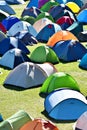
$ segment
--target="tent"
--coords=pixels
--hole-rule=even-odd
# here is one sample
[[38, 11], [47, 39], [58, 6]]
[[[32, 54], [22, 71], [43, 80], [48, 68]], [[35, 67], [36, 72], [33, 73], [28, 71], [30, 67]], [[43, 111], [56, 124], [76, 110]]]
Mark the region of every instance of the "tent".
[[58, 2], [53, 1], [55, 0], [51, 0], [47, 2], [39, 9], [44, 12], [49, 12], [50, 9], [54, 6], [58, 5]]
[[18, 130], [26, 123], [34, 119], [32, 117], [28, 115], [29, 114], [24, 111], [25, 110], [21, 110], [17, 112], [13, 115], [7, 119], [0, 123], [0, 130]]
[[[48, 76], [56, 72], [57, 72], [57, 71], [54, 66], [50, 63], [39, 64], [35, 64], [31, 62], [26, 62], [24, 63], [23, 63], [19, 65], [11, 71], [7, 77], [4, 82], [4, 85], [10, 85], [24, 88], [28, 88], [38, 86], [42, 84]], [[21, 72], [21, 76], [20, 74]]]
[[74, 34], [78, 39], [79, 40], [80, 40], [79, 33], [83, 31], [83, 24], [77, 21], [74, 21], [76, 22], [72, 22], [74, 23], [66, 29], [68, 31]]
[[36, 38], [39, 42], [46, 42], [44, 43], [48, 42], [49, 38], [54, 34], [59, 31], [62, 30], [60, 26], [58, 24], [54, 23], [51, 23], [47, 25], [43, 28], [42, 29], [37, 35]]
[[31, 16], [35, 18], [41, 13], [40, 9], [39, 9], [36, 7], [33, 6], [29, 8], [25, 8], [22, 13], [21, 16], [22, 17], [27, 16]]
[[34, 24], [35, 20], [35, 18], [31, 16], [23, 16], [25, 17], [21, 17], [20, 20], [25, 21], [31, 24], [32, 26]]
[[24, 0], [7, 0], [5, 1], [9, 4], [14, 4], [12, 5], [17, 4], [24, 4], [25, 3]]
[[78, 91], [80, 91], [79, 86], [74, 78], [70, 75], [66, 73], [62, 72], [59, 72], [55, 73], [49, 76], [44, 82], [40, 90], [40, 93], [49, 93], [55, 90], [55, 89], [64, 88], [68, 88]]
[[87, 130], [87, 111], [85, 111], [85, 112], [81, 114], [81, 115], [77, 120], [74, 125], [74, 129], [72, 130]]
[[53, 17], [54, 21], [55, 21], [62, 17], [63, 16], [69, 16], [73, 19], [76, 19], [76, 16], [75, 15], [69, 7], [63, 4], [59, 4], [61, 5], [54, 6], [51, 10], [50, 8], [49, 14]]
[[47, 12], [42, 12], [36, 17], [35, 21], [39, 21], [38, 20], [43, 18], [47, 18], [53, 22], [54, 22], [54, 20], [52, 16]]
[[4, 121], [3, 120], [3, 118], [1, 114], [0, 115], [0, 122]]
[[9, 14], [10, 15], [14, 15], [15, 13], [15, 12], [11, 7], [11, 6], [7, 4], [5, 0], [0, 0], [0, 10], [1, 10]]
[[59, 62], [59, 60], [55, 52], [50, 48], [46, 46], [42, 45], [43, 46], [40, 46], [36, 48], [31, 52], [30, 57], [31, 61], [36, 63], [40, 63], [49, 62], [53, 64], [55, 64]]
[[28, 48], [27, 50], [27, 48], [20, 40], [15, 38], [16, 37], [11, 37], [3, 39], [0, 43], [0, 54], [2, 55], [8, 51], [9, 50], [14, 48], [18, 48], [24, 52], [24, 53], [29, 54], [30, 52]]
[[78, 41], [72, 40], [68, 40], [66, 41], [61, 41], [57, 43], [56, 44], [53, 48], [52, 48], [57, 55], [59, 59], [60, 59], [64, 62], [69, 62], [76, 61], [80, 59], [87, 53], [87, 49]]
[[78, 33], [78, 38], [80, 42], [87, 42], [87, 31], [83, 31]]
[[60, 25], [62, 29], [62, 30], [66, 30], [69, 26], [73, 24], [74, 21], [71, 17], [67, 16], [63, 16], [57, 20], [56, 23]]
[[79, 64], [79, 67], [83, 69], [87, 70], [87, 52], [82, 58]]
[[69, 2], [75, 2], [79, 7], [83, 6], [83, 1], [85, 0], [55, 0], [61, 4], [65, 4]]
[[9, 16], [8, 14], [1, 10], [0, 11], [0, 22], [2, 22], [2, 20]]
[[25, 21], [21, 21], [17, 22], [13, 25], [11, 27], [8, 31], [8, 36], [13, 36], [17, 34], [19, 32], [25, 30], [23, 31], [28, 31], [30, 33], [34, 36], [38, 35], [37, 34], [36, 30], [35, 30], [31, 24]]
[[25, 46], [29, 45], [33, 45], [38, 43], [37, 39], [31, 34], [27, 31], [23, 31], [19, 32], [14, 36], [21, 41]]
[[28, 122], [23, 126], [22, 127], [20, 130], [30, 130], [28, 129], [33, 130], [48, 130], [46, 129], [51, 130], [60, 130], [54, 125], [55, 124], [51, 122], [51, 121], [39, 118], [38, 119], [34, 119], [34, 120]]
[[43, 0], [45, 1], [42, 0], [38, 0], [38, 8], [41, 8], [45, 3], [49, 1], [50, 0]]
[[27, 8], [34, 6], [38, 8], [38, 0], [30, 0], [28, 4], [27, 3]]
[[33, 26], [37, 32], [40, 32], [42, 29], [43, 28], [48, 24], [52, 23], [52, 21], [47, 18], [42, 18], [38, 20], [33, 24]]
[[17, 48], [13, 48], [15, 49], [11, 49], [4, 54], [1, 58], [0, 61], [0, 65], [11, 69], [15, 68], [15, 67], [24, 62], [30, 62], [31, 61], [27, 55], [19, 49]]
[[6, 18], [2, 20], [2, 23], [7, 30], [9, 30], [12, 25], [21, 20], [15, 16], [10, 16], [6, 17]]
[[77, 37], [72, 33], [68, 31], [64, 30], [60, 30], [62, 31], [59, 31], [50, 37], [50, 38], [47, 43], [47, 45], [52, 47], [58, 42], [62, 40], [66, 41], [67, 40], [74, 40], [78, 41]]
[[45, 98], [44, 105], [46, 111], [49, 117], [54, 119], [57, 120], [75, 120], [79, 118], [83, 112], [87, 111], [87, 101], [85, 97], [79, 92], [74, 90], [68, 89], [58, 89], [60, 90], [56, 90], [52, 92]]
[[6, 33], [7, 31], [3, 24], [1, 22], [0, 24], [0, 31], [3, 31], [1, 32]]
[[80, 9], [78, 13], [79, 13], [83, 10], [87, 8], [87, 1]]
[[6, 38], [8, 37], [1, 31], [0, 32], [0, 42]]
[[72, 10], [72, 12], [76, 14], [80, 11], [80, 7], [78, 6], [79, 5], [74, 2], [69, 2], [65, 4]]
[[78, 21], [84, 24], [87, 24], [87, 9], [86, 9], [82, 10], [82, 11], [78, 13], [77, 18]]

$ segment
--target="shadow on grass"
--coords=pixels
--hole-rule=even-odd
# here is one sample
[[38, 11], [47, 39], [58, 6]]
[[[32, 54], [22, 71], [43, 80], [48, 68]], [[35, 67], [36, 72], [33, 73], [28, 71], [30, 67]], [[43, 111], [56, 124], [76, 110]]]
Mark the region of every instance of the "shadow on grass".
[[19, 91], [23, 91], [36, 88], [41, 87], [39, 86], [33, 86], [29, 88], [25, 88], [18, 86], [6, 84], [2, 85], [7, 89]]
[[46, 111], [45, 109], [44, 111], [40, 112], [47, 118], [49, 119], [47, 120], [50, 120], [54, 123], [72, 123], [76, 121], [77, 120], [57, 120], [50, 117], [49, 116], [47, 112]]

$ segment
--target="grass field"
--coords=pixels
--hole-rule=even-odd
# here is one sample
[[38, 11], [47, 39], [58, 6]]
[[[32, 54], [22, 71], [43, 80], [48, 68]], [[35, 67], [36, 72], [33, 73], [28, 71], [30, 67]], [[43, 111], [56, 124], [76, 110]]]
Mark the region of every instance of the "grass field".
[[[6, 69], [7, 68], [0, 67], [0, 71], [3, 73], [0, 73], [0, 112], [5, 120], [7, 118], [9, 117], [20, 110], [24, 110], [34, 118], [43, 118], [49, 120], [47, 119], [51, 119], [47, 117], [43, 114], [44, 108], [44, 98], [43, 98], [39, 95], [40, 89], [41, 86], [35, 88], [24, 90], [19, 89], [15, 88], [5, 88], [3, 85], [3, 83], [8, 74], [9, 74], [10, 70]], [[67, 64], [60, 63], [55, 65], [55, 66], [59, 72], [65, 72], [73, 76], [79, 85], [81, 92], [85, 96], [87, 96], [87, 71], [85, 70], [81, 70], [78, 66], [79, 62], [74, 62], [70, 63], [65, 63]], [[59, 130], [72, 130], [72, 126], [74, 123], [75, 122], [70, 122], [64, 121], [66, 122], [56, 121], [58, 122], [51, 120], [52, 121], [58, 126]], [[11, 7], [15, 10], [16, 14], [16, 16], [20, 18], [22, 12], [24, 8], [25, 8], [28, 2], [26, 2], [26, 4], [22, 5], [12, 5]], [[43, 44], [39, 43], [38, 44], [33, 46], [29, 46], [29, 50], [31, 51], [36, 47]]]

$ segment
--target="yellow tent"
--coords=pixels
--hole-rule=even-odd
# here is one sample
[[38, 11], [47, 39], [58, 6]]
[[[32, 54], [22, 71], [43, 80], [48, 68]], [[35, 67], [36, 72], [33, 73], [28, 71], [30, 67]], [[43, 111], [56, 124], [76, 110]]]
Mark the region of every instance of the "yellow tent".
[[73, 13], [78, 13], [80, 11], [80, 7], [74, 2], [70, 2], [66, 3], [66, 5], [67, 6], [71, 9]]

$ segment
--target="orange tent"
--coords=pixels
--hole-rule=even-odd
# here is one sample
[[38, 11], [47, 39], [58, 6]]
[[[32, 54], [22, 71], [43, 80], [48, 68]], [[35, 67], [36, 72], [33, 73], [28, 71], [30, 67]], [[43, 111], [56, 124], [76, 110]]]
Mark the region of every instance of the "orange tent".
[[47, 45], [52, 47], [58, 42], [64, 40], [74, 40], [78, 41], [77, 37], [73, 36], [75, 35], [70, 32], [65, 30], [61, 30], [51, 36], [47, 43]]
[[27, 122], [24, 126], [21, 126], [23, 127], [19, 130], [59, 130], [51, 121], [47, 121], [43, 119], [35, 119], [32, 121]]

